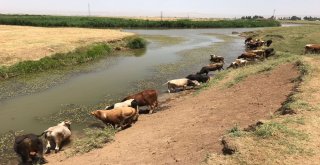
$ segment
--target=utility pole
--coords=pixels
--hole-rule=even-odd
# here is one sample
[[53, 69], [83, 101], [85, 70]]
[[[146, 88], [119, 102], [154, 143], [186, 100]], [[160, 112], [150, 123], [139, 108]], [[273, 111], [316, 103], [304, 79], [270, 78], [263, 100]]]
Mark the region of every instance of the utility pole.
[[163, 18], [163, 12], [161, 10], [161, 14], [160, 18], [161, 16], [161, 22]]
[[90, 3], [88, 3], [88, 16], [91, 16], [90, 5]]
[[276, 10], [274, 8], [273, 15], [274, 16], [272, 16], [275, 21], [275, 18], [276, 20], [275, 15]]

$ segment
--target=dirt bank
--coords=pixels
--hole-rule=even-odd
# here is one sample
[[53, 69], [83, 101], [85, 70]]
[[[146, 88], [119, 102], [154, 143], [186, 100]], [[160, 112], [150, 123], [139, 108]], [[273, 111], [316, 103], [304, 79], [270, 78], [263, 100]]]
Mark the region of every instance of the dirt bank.
[[186, 96], [175, 99], [162, 106], [170, 107], [163, 111], [150, 115], [142, 115], [138, 122], [130, 128], [116, 134], [115, 141], [106, 145], [103, 149], [98, 149], [86, 154], [69, 158], [65, 158], [63, 152], [56, 154], [52, 154], [46, 157], [50, 164], [170, 164], [174, 163], [183, 164], [197, 164], [203, 161], [208, 153], [221, 153], [220, 137], [237, 124], [242, 127], [253, 123], [257, 120], [262, 119], [269, 118], [271, 114], [281, 107], [281, 103], [286, 99], [293, 87], [292, 80], [298, 76], [298, 71], [290, 64], [285, 64], [270, 72], [258, 75], [251, 76], [242, 82], [230, 88], [223, 88], [213, 87], [195, 96], [191, 94]]

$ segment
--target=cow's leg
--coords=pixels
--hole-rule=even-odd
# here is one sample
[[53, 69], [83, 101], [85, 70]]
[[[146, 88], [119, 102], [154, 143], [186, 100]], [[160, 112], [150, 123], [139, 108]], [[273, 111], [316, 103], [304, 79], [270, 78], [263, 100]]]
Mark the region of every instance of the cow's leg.
[[22, 155], [21, 156], [22, 161], [23, 163], [27, 163], [32, 161], [29, 154], [30, 154], [30, 152], [26, 150], [24, 150], [18, 154]]
[[61, 134], [57, 134], [57, 136], [55, 138], [55, 145], [56, 143], [55, 149], [55, 153], [56, 153], [60, 150], [62, 139], [62, 135]]
[[149, 114], [152, 114], [154, 109], [152, 105], [150, 105], [148, 106], [149, 110]]
[[46, 151], [45, 152], [46, 154], [50, 153], [51, 146], [50, 141], [52, 140], [48, 139], [47, 140]]

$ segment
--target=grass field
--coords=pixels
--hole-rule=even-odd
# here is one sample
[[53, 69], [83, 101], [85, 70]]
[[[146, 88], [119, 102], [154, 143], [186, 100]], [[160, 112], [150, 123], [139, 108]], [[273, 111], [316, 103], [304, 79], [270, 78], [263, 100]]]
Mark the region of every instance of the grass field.
[[190, 19], [164, 20], [157, 20], [154, 18], [144, 20], [144, 19], [119, 18], [109, 17], [100, 17], [68, 16], [59, 16], [37, 15], [0, 15], [0, 24], [7, 25], [39, 26], [44, 27], [78, 27], [101, 28], [145, 28], [143, 29], [152, 28], [229, 28], [252, 27], [271, 27], [280, 26], [280, 22], [273, 20], [243, 20], [239, 19], [235, 20], [194, 20]]
[[14, 26], [0, 25], [0, 41], [1, 45], [0, 50], [0, 66], [9, 66], [21, 61], [30, 60], [38, 60], [44, 57], [49, 56], [53, 54], [60, 53], [66, 53], [74, 50], [79, 47], [84, 47], [94, 43], [105, 42], [109, 42], [123, 39], [123, 38], [134, 35], [133, 33], [122, 32], [119, 30], [93, 29], [75, 28], [46, 28], [38, 27], [18, 26]]

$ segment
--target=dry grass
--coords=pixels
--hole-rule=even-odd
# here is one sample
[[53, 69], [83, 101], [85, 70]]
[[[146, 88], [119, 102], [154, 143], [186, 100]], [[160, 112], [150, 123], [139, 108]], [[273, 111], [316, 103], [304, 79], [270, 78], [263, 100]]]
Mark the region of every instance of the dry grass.
[[[205, 160], [205, 164], [302, 164], [320, 164], [319, 156], [320, 152], [319, 148], [320, 144], [319, 138], [320, 134], [320, 103], [319, 105], [320, 96], [319, 92], [320, 86], [320, 57], [317, 55], [300, 56], [302, 62], [307, 65], [308, 74], [304, 76], [300, 85], [290, 101], [290, 106], [297, 114], [283, 116], [273, 115], [268, 124], [259, 127], [257, 131], [248, 133], [240, 133], [241, 136], [232, 138], [232, 143], [236, 145], [238, 150], [234, 155], [229, 156], [225, 156], [218, 154], [209, 154]], [[265, 36], [270, 34], [273, 36], [282, 36], [285, 38], [277, 39], [273, 46], [278, 51], [277, 55], [284, 56], [281, 54], [298, 54], [303, 50], [303, 46], [311, 41], [318, 42], [318, 38], [316, 37], [319, 33], [319, 27], [311, 26], [304, 27], [282, 28], [260, 31], [258, 36]], [[284, 52], [291, 52], [289, 53], [282, 53]]]
[[76, 48], [89, 45], [93, 43], [102, 42], [109, 42], [119, 40], [126, 37], [134, 35], [132, 33], [122, 32], [119, 30], [93, 29], [81, 28], [44, 28], [38, 27], [16, 26], [12, 26], [0, 25], [0, 66], [9, 66], [21, 61], [30, 60], [38, 60], [46, 56], [49, 56], [56, 53], [64, 53], [69, 52], [76, 49]]

